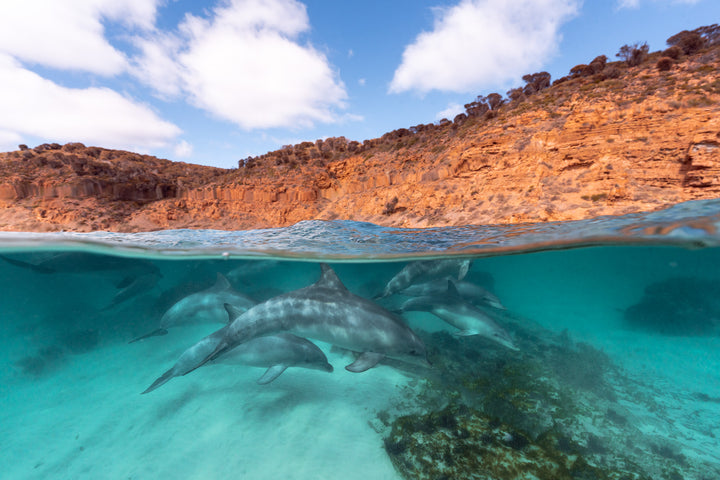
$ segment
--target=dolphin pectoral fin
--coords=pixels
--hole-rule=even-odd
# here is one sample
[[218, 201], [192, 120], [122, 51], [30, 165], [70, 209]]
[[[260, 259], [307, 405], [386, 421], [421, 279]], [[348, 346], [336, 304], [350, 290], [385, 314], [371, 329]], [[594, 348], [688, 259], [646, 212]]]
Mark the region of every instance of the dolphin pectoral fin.
[[154, 336], [160, 336], [168, 334], [168, 330], [163, 328], [159, 328], [151, 332], [139, 337], [134, 339], [127, 343], [134, 343], [141, 340]]
[[351, 364], [344, 367], [349, 371], [355, 373], [360, 373], [365, 371], [373, 367], [379, 363], [385, 356], [382, 354], [371, 352], [364, 352]]
[[170, 369], [161, 376], [149, 387], [144, 391], [140, 394], [146, 394], [156, 389], [166, 383], [175, 376], [173, 370], [174, 369]]
[[452, 333], [453, 336], [470, 336], [477, 335], [480, 333], [474, 330], [460, 330]]
[[287, 366], [280, 364], [269, 367], [266, 371], [257, 381], [258, 384], [263, 385], [268, 384], [275, 380], [278, 377], [286, 370]]

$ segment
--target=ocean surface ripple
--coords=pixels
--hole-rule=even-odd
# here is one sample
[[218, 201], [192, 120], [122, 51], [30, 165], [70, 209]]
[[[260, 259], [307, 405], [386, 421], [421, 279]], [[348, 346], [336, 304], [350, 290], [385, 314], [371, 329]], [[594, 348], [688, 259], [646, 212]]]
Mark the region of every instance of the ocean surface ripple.
[[523, 224], [426, 228], [395, 228], [354, 221], [302, 221], [289, 227], [236, 231], [202, 230], [170, 230], [136, 233], [97, 232], [87, 233], [62, 232], [52, 233], [0, 232], [0, 245], [5, 249], [30, 249], [55, 248], [109, 250], [116, 254], [148, 256], [215, 257], [219, 255], [250, 258], [263, 257], [360, 261], [457, 255], [481, 256], [583, 247], [597, 245], [644, 245], [692, 247], [720, 246], [720, 199], [680, 203], [659, 211], [593, 218], [588, 220]]

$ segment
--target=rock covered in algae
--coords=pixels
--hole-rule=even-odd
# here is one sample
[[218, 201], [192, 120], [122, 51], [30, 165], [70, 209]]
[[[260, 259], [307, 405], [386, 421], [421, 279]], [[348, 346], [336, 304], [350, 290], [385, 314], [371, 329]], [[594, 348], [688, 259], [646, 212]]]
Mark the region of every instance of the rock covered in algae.
[[650, 478], [626, 472], [610, 472], [591, 464], [579, 453], [583, 448], [568, 441], [563, 445], [566, 451], [559, 450], [554, 439], [547, 437], [534, 441], [526, 434], [496, 419], [490, 418], [479, 411], [462, 405], [451, 405], [442, 410], [422, 415], [411, 415], [400, 417], [394, 422], [391, 433], [385, 439], [385, 448], [397, 470], [406, 478], [422, 480], [459, 479], [497, 480], [512, 479], [563, 480], [593, 479], [598, 480], [610, 479], [625, 480]]
[[[419, 383], [420, 387], [406, 393], [404, 404], [393, 415], [383, 411], [381, 420], [387, 427], [384, 447], [397, 470], [404, 478], [416, 480], [464, 479], [605, 480], [707, 480], [720, 477], [720, 467], [702, 458], [702, 451], [687, 455], [689, 444], [676, 437], [677, 431], [666, 422], [670, 412], [677, 408], [648, 385], [629, 377], [604, 353], [587, 344], [575, 342], [565, 333], [550, 332], [528, 322], [521, 324], [506, 323], [520, 346], [519, 353], [498, 348], [480, 338], [454, 338], [443, 332], [421, 333], [438, 374]], [[710, 431], [705, 441], [715, 442]]]

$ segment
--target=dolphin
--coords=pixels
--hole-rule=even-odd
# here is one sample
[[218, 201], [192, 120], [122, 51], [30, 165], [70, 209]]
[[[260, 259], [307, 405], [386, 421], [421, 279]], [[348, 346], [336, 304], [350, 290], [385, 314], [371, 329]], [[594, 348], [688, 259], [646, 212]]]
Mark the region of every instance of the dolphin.
[[104, 310], [115, 306], [155, 286], [162, 276], [159, 269], [152, 263], [146, 260], [80, 252], [63, 252], [53, 254], [35, 263], [27, 262], [0, 255], [0, 259], [17, 267], [24, 268], [40, 274], [83, 274], [99, 272], [106, 272], [123, 275], [114, 286], [119, 290], [110, 303]]
[[259, 304], [238, 315], [224, 330], [221, 340], [216, 348], [200, 365], [215, 358], [223, 352], [257, 337], [284, 332], [322, 341], [360, 353], [359, 357], [351, 364], [344, 367], [349, 371], [358, 373], [372, 368], [385, 357], [428, 366], [425, 347], [422, 341], [407, 325], [402, 318], [371, 301], [353, 294], [345, 287], [332, 269], [327, 264], [321, 264], [322, 276], [317, 282], [307, 287], [280, 295]]
[[459, 329], [454, 335], [461, 336], [479, 335], [498, 343], [512, 350], [518, 350], [509, 334], [487, 314], [479, 308], [465, 301], [461, 296], [452, 280], [448, 280], [446, 294], [417, 297], [408, 300], [401, 306], [401, 311], [424, 311], [429, 312]]
[[422, 280], [427, 280], [440, 277], [451, 276], [458, 280], [462, 280], [466, 275], [471, 265], [472, 260], [466, 259], [439, 259], [435, 260], [427, 260], [410, 262], [387, 283], [382, 293], [376, 296], [376, 299], [386, 297], [405, 289], [411, 285]]
[[412, 285], [396, 293], [403, 295], [417, 297], [443, 295], [447, 293], [448, 287], [448, 281], [452, 281], [460, 296], [464, 299], [474, 304], [484, 304], [500, 310], [505, 310], [498, 297], [484, 288], [476, 284], [464, 281], [456, 281], [449, 277], [443, 277]]
[[234, 290], [228, 281], [222, 274], [218, 273], [216, 282], [212, 288], [191, 294], [183, 298], [170, 307], [163, 315], [158, 328], [129, 342], [132, 343], [153, 336], [164, 335], [168, 333], [168, 328], [190, 324], [209, 323], [227, 323], [228, 315], [224, 307], [225, 304], [230, 304], [244, 311], [256, 304], [254, 300], [243, 294]]
[[[232, 349], [217, 357], [212, 363], [237, 364], [258, 367], [267, 367], [266, 371], [256, 382], [263, 385], [273, 381], [289, 367], [298, 367], [333, 372], [333, 367], [328, 362], [324, 353], [314, 344], [307, 340], [288, 333], [281, 333], [276, 335], [256, 338]], [[183, 352], [173, 367], [160, 376], [155, 382], [141, 394], [146, 394], [156, 389], [175, 377], [183, 375], [194, 369], [200, 361], [206, 358], [217, 346], [222, 339], [227, 326], [226, 326], [203, 339]], [[235, 310], [232, 314], [240, 314]]]

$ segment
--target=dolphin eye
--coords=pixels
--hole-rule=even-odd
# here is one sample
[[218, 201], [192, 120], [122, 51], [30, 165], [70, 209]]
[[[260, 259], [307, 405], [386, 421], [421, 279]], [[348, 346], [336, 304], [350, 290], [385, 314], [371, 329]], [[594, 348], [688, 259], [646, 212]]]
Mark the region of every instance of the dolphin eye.
[[417, 353], [417, 351], [413, 349], [412, 351], [411, 349], [409, 353], [412, 355], [416, 355]]

